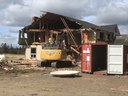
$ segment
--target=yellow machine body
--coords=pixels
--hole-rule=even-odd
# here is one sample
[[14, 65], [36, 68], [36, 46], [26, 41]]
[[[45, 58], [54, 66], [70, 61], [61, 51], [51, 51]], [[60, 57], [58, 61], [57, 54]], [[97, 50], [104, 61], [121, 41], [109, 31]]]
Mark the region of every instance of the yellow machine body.
[[42, 49], [41, 52], [41, 59], [44, 60], [59, 60], [66, 59], [67, 55], [67, 54], [65, 50], [57, 49]]

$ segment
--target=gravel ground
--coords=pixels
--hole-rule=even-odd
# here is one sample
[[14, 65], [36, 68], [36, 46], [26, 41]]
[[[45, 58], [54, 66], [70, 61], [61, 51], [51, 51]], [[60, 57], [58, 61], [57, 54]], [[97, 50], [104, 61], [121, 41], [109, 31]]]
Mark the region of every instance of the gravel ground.
[[[128, 77], [127, 75], [123, 76], [117, 75], [95, 75], [83, 73], [80, 73], [80, 75], [75, 77], [54, 77], [49, 74], [51, 71], [62, 70], [75, 70], [80, 71], [81, 69], [80, 67], [66, 68], [48, 68], [42, 67], [44, 68], [36, 67], [32, 67], [24, 65], [16, 65], [14, 69], [11, 71], [7, 71], [0, 69], [0, 96], [128, 96]], [[8, 60], [17, 60], [25, 57], [22, 55], [6, 54], [7, 61]]]
[[83, 73], [80, 73], [80, 76], [72, 77], [54, 77], [49, 74], [51, 71], [60, 70], [80, 70], [80, 67], [70, 68], [64, 68], [60, 69], [52, 68], [47, 68], [27, 67], [29, 68], [21, 69], [15, 69], [11, 71], [8, 71], [0, 70], [0, 96], [128, 96], [128, 76], [110, 75], [95, 75]]

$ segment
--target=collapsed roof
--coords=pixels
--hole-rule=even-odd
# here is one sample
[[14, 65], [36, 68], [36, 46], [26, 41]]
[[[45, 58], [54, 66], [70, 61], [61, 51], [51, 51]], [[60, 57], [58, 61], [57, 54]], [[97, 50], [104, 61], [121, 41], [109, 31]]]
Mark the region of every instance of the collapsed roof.
[[105, 31], [106, 32], [110, 32], [117, 33], [119, 35], [120, 33], [118, 28], [117, 25], [112, 25], [102, 26], [98, 26], [88, 22], [80, 20], [65, 16], [49, 12], [47, 12], [40, 17], [41, 18], [36, 17], [36, 18], [32, 24], [22, 29], [26, 29], [24, 30], [29, 29], [45, 29], [54, 30], [61, 29], [65, 29], [65, 27], [63, 23], [62, 19], [64, 19], [70, 29], [76, 29], [87, 28], [91, 28], [97, 30]]

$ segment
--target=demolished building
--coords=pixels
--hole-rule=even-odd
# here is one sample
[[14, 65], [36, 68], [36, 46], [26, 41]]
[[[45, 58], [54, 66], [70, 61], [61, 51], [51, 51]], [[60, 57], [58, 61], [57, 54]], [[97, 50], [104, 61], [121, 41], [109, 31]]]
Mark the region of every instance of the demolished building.
[[[117, 35], [120, 35], [119, 29], [118, 29], [117, 25], [98, 26], [88, 22], [84, 21], [61, 15], [49, 12], [47, 12], [40, 17], [34, 17], [32, 18], [32, 22], [30, 25], [26, 26], [22, 29], [19, 32], [19, 39], [18, 41], [19, 45], [23, 45], [26, 46], [26, 59], [30, 59], [34, 58], [38, 60], [40, 60], [40, 55], [41, 51], [40, 51], [46, 43], [47, 42], [49, 42], [49, 38], [52, 38], [52, 40], [58, 39], [59, 35], [61, 40], [63, 38], [64, 38], [66, 44], [66, 49], [69, 49], [73, 51], [78, 54], [82, 53], [81, 52], [81, 44], [88, 43], [109, 43], [107, 44], [113, 43]], [[63, 37], [60, 37], [62, 36], [63, 34]]]

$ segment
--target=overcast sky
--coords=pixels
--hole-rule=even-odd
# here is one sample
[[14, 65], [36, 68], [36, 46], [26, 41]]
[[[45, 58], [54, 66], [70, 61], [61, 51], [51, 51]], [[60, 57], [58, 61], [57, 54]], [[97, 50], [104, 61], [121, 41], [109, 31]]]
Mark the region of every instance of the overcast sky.
[[18, 36], [18, 30], [22, 28], [27, 25], [31, 24], [31, 20], [32, 16], [39, 16], [43, 13], [40, 11], [47, 11], [64, 15], [87, 21], [93, 23], [97, 25], [114, 24], [118, 24], [121, 34], [128, 34], [128, 0], [0, 0], [0, 43], [6, 43], [15, 45], [17, 44]]

